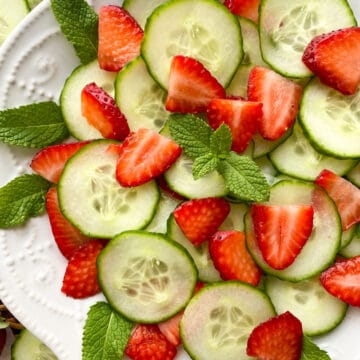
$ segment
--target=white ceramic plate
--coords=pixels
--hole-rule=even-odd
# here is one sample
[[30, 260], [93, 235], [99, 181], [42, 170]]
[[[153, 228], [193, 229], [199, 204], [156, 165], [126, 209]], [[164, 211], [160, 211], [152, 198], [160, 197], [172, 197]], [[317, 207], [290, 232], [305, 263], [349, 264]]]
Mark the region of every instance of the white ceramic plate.
[[[80, 360], [82, 331], [83, 326], [89, 306], [104, 298], [100, 295], [84, 300], [74, 300], [63, 295], [60, 290], [66, 262], [54, 244], [47, 218], [43, 216], [29, 221], [25, 226], [9, 231], [0, 230], [0, 297], [16, 317], [32, 332], [53, 350], [60, 360]], [[0, 108], [7, 108], [45, 100], [57, 100], [65, 79], [79, 62], [76, 55], [61, 33], [50, 9], [49, 0], [44, 0], [19, 26], [1, 48], [0, 57]], [[360, 338], [360, 310], [351, 308], [344, 322], [332, 333], [316, 340], [321, 347], [330, 353], [332, 360], [360, 360], [358, 343]], [[20, 174], [29, 172], [29, 161], [35, 152], [4, 145], [0, 143], [0, 187]], [[123, 1], [95, 0], [91, 2], [96, 10], [102, 5], [111, 3], [119, 5]], [[360, 0], [349, 0], [358, 19], [360, 19]], [[180, 351], [177, 360], [190, 359], [187, 355]]]

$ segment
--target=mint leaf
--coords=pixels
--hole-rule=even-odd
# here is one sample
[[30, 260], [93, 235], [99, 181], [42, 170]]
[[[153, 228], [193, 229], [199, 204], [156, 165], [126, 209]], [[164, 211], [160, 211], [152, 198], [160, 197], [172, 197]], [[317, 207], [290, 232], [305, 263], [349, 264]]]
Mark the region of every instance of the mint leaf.
[[133, 324], [119, 314], [113, 311], [111, 307], [105, 302], [99, 302], [90, 307], [84, 329], [82, 347], [82, 360], [118, 360], [123, 358], [123, 353], [125, 349], [132, 330]]
[[210, 150], [213, 155], [219, 158], [223, 159], [227, 157], [231, 149], [232, 141], [232, 135], [230, 130], [228, 126], [224, 124], [222, 124], [219, 128], [212, 133], [210, 139]]
[[29, 218], [41, 214], [45, 209], [45, 200], [46, 194], [51, 185], [50, 183], [38, 175], [32, 174], [33, 175], [27, 174], [16, 178], [1, 188], [0, 189], [0, 228], [7, 228], [24, 223]]
[[92, 7], [84, 0], [51, 0], [51, 6], [53, 13], [61, 28], [61, 30], [67, 39], [73, 46], [82, 64], [86, 64], [97, 58], [98, 30], [98, 16]]
[[264, 175], [263, 174], [260, 169], [253, 160], [246, 156], [241, 156], [231, 150], [228, 157], [219, 163], [218, 170], [223, 176], [230, 196], [233, 196], [243, 201], [256, 202], [260, 202], [268, 200], [269, 196], [269, 186]]
[[197, 157], [194, 161], [192, 170], [193, 178], [196, 180], [204, 176], [210, 172], [217, 169], [218, 163], [218, 159], [211, 154], [212, 153], [207, 153], [207, 154]]
[[13, 145], [36, 148], [41, 148], [59, 142], [64, 139], [69, 135], [68, 131], [63, 119], [61, 111], [59, 106], [53, 102], [43, 102], [0, 111], [0, 141]]
[[322, 350], [314, 343], [312, 341], [309, 337], [305, 336], [303, 336], [303, 346], [302, 351], [301, 360], [332, 360], [329, 356], [326, 351]]

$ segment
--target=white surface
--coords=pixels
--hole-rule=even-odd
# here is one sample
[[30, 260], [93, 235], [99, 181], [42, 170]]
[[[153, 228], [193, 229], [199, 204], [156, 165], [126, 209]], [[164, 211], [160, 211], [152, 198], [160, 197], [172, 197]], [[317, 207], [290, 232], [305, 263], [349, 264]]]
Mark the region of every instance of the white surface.
[[[103, 297], [99, 295], [86, 300], [74, 300], [63, 295], [60, 290], [66, 262], [54, 244], [46, 216], [32, 219], [25, 226], [9, 231], [0, 230], [0, 297], [17, 318], [32, 332], [54, 351], [60, 360], [81, 360], [81, 342], [83, 325], [89, 306]], [[0, 108], [14, 107], [19, 105], [46, 100], [53, 100], [57, 101], [65, 79], [78, 63], [76, 55], [61, 33], [49, 7], [49, 0], [44, 0], [21, 24], [4, 44], [0, 53]], [[328, 351], [333, 360], [360, 360], [358, 343], [360, 336], [360, 309], [350, 309], [344, 322], [332, 333], [317, 340], [321, 347]], [[34, 152], [0, 144], [0, 187], [20, 174], [29, 171], [29, 162]], [[358, 20], [360, 17], [360, 0], [350, 0]], [[100, 6], [111, 2], [107, 0], [95, 0], [91, 2], [97, 10]], [[190, 358], [181, 351], [176, 359], [183, 360]], [[111, 3], [120, 4], [120, 0]]]

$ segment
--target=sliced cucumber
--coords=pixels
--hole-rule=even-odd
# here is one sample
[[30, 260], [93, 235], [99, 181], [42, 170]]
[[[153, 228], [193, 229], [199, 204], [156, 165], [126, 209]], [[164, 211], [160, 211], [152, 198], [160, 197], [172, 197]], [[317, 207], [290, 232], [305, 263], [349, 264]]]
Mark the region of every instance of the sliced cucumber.
[[348, 229], [342, 232], [342, 235], [340, 245], [340, 249], [347, 247], [354, 237], [355, 235], [356, 228], [356, 224], [355, 224]]
[[247, 205], [243, 203], [230, 203], [230, 212], [220, 227], [220, 230], [233, 230], [244, 231], [244, 217], [248, 209]]
[[267, 181], [270, 185], [274, 183], [275, 182], [275, 178], [277, 174], [277, 171], [267, 156], [261, 156], [263, 157], [255, 158], [255, 160], [254, 160], [261, 170], [265, 176], [267, 180]]
[[246, 354], [247, 341], [250, 334], [254, 327], [274, 316], [274, 308], [266, 294], [260, 290], [245, 283], [233, 281], [229, 281], [206, 286], [195, 295], [186, 308], [180, 324], [180, 332], [183, 344], [192, 359], [196, 359], [217, 360], [221, 359], [232, 360], [240, 360], [251, 359]]
[[117, 104], [125, 116], [132, 131], [135, 131], [142, 127], [146, 127], [155, 131], [160, 131], [164, 125], [169, 115], [164, 106], [166, 94], [153, 79], [148, 72], [145, 63], [141, 57], [137, 57], [123, 68], [118, 74], [115, 84], [115, 99]]
[[340, 250], [340, 255], [345, 256], [343, 257], [349, 258], [354, 257], [360, 255], [360, 224], [354, 225], [354, 229], [353, 236], [348, 244]]
[[251, 69], [255, 66], [252, 64], [241, 64], [238, 68], [232, 80], [229, 85], [226, 89], [226, 92], [228, 96], [240, 96], [244, 98], [247, 98], [247, 88], [248, 78], [251, 71]]
[[346, 174], [346, 177], [354, 184], [358, 187], [360, 187], [360, 163], [357, 164], [357, 165]]
[[293, 264], [283, 270], [275, 270], [268, 265], [263, 258], [255, 238], [252, 221], [250, 213], [246, 215], [245, 219], [246, 239], [248, 248], [254, 259], [263, 270], [265, 272], [278, 277], [283, 280], [296, 281], [307, 279], [318, 274], [329, 266], [334, 260], [339, 249], [341, 236], [341, 225], [339, 215], [334, 203], [322, 189], [310, 183], [292, 180], [281, 180], [271, 187], [269, 203], [281, 205], [294, 204], [312, 204], [314, 211], [314, 223], [313, 230], [307, 242]]
[[324, 288], [317, 277], [312, 278], [301, 282], [295, 283], [281, 280], [274, 277], [268, 276], [265, 281], [265, 289], [275, 307], [277, 313], [280, 314], [289, 311], [301, 321], [304, 334], [311, 336], [323, 334], [328, 332], [336, 327], [343, 319], [347, 310], [347, 306], [344, 302], [329, 294]]
[[151, 74], [161, 87], [167, 90], [169, 71], [172, 58], [176, 55], [183, 55], [195, 58], [203, 64], [217, 79], [224, 87], [228, 85], [243, 57], [241, 30], [237, 18], [224, 6], [215, 0], [170, 0], [156, 8], [146, 23], [144, 38], [142, 44], [141, 53], [148, 67]]
[[345, 96], [323, 84], [315, 77], [305, 88], [300, 107], [299, 118], [301, 124], [307, 136], [312, 144], [321, 152], [340, 158], [356, 158], [360, 157], [360, 124], [359, 120], [360, 90], [354, 95], [350, 96]]
[[291, 133], [291, 129], [289, 129], [280, 139], [273, 141], [267, 140], [261, 137], [260, 133], [256, 133], [253, 138], [254, 145], [253, 158], [257, 159], [266, 155], [269, 153], [286, 140]]
[[106, 140], [98, 140], [92, 142], [81, 149], [68, 161], [62, 173], [58, 186], [59, 203], [64, 216], [86, 235], [91, 237], [110, 238], [119, 233], [126, 230], [135, 230], [143, 228], [152, 220], [159, 201], [159, 191], [155, 181], [151, 181], [138, 187], [124, 188], [116, 180], [115, 173], [117, 158], [116, 154], [107, 149], [113, 142]]
[[259, 12], [259, 22], [260, 42], [263, 59], [278, 72], [288, 77], [301, 78], [310, 76], [311, 72], [303, 63], [301, 59], [305, 48], [314, 37], [318, 35], [342, 28], [350, 27], [356, 25], [356, 21], [351, 9], [346, 0], [294, 0], [290, 1], [286, 0], [263, 0], [260, 5]]
[[81, 93], [84, 87], [88, 84], [94, 82], [112, 96], [114, 95], [114, 84], [116, 73], [105, 71], [100, 69], [97, 60], [96, 60], [88, 64], [82, 65], [75, 69], [65, 82], [60, 98], [60, 105], [64, 119], [71, 135], [79, 140], [99, 139], [103, 137], [96, 128], [89, 124], [86, 118], [82, 116], [81, 107]]
[[143, 323], [157, 323], [171, 317], [183, 309], [190, 299], [194, 291], [197, 280], [197, 271], [192, 259], [188, 253], [182, 246], [160, 234], [149, 233], [144, 231], [131, 231], [122, 233], [114, 237], [98, 257], [98, 278], [105, 296], [114, 309], [133, 321]]

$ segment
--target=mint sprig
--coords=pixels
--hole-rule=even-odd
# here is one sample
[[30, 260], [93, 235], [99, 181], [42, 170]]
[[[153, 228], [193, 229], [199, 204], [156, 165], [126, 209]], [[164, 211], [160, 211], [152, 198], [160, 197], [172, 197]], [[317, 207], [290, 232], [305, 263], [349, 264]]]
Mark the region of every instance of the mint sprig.
[[193, 178], [197, 179], [205, 175], [211, 171], [216, 170], [223, 176], [229, 195], [243, 201], [252, 202], [259, 202], [268, 200], [270, 187], [264, 175], [256, 163], [248, 157], [240, 155], [230, 150], [232, 141], [231, 132], [227, 125], [223, 124], [215, 131], [203, 120], [193, 115], [188, 115], [172, 114], [168, 120], [168, 124], [171, 136], [182, 148], [185, 154], [194, 160], [193, 169]]
[[331, 360], [331, 359], [327, 353], [327, 352], [319, 348], [309, 337], [305, 336], [303, 336], [303, 346], [302, 351], [301, 360]]

